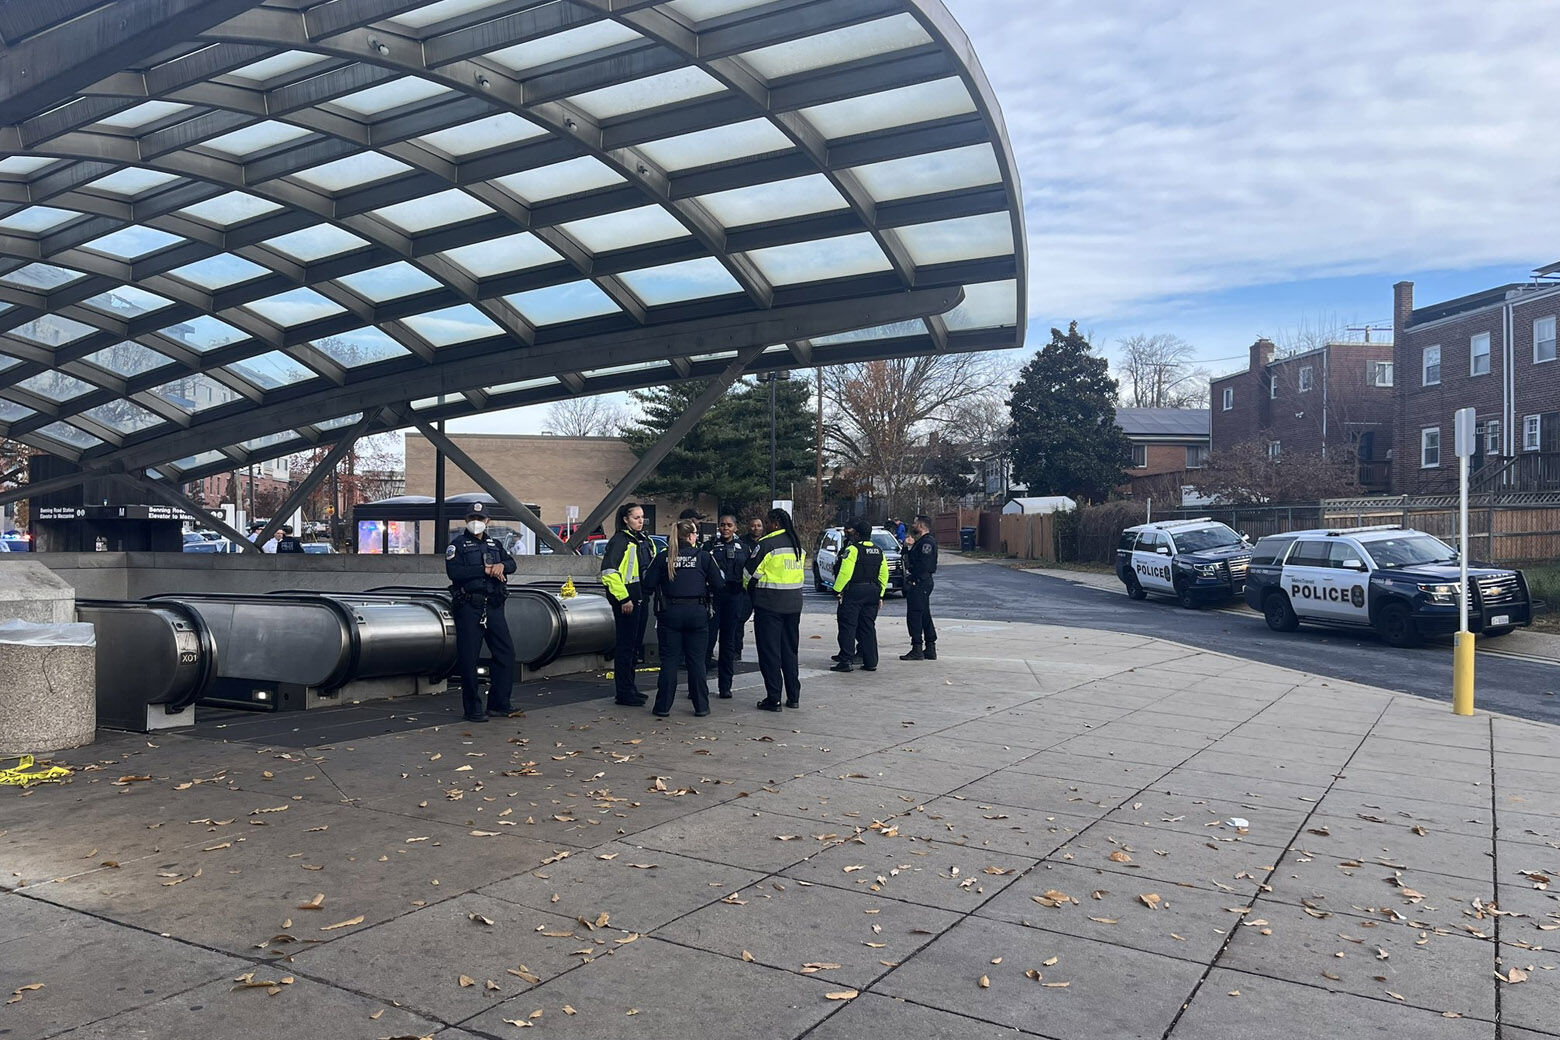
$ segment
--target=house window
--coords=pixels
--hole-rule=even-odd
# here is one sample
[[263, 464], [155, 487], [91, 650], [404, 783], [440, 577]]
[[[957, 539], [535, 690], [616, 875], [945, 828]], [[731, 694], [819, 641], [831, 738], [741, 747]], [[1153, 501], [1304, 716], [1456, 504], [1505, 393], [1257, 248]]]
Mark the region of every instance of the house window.
[[1299, 392], [1303, 393], [1308, 392], [1312, 389], [1313, 383], [1313, 366], [1303, 366], [1299, 371], [1298, 386]]
[[1534, 364], [1556, 361], [1556, 319], [1554, 315], [1534, 320]]
[[1204, 468], [1207, 464], [1209, 455], [1209, 447], [1205, 445], [1187, 445], [1186, 450], [1186, 469]]
[[1268, 387], [1270, 400], [1278, 398], [1278, 382], [1276, 376], [1269, 377]]
[[1440, 464], [1440, 428], [1427, 428], [1421, 430], [1421, 468], [1438, 468]]
[[1486, 455], [1502, 455], [1501, 435], [1502, 422], [1494, 419], [1484, 422], [1484, 442]]
[[1268, 444], [1268, 457], [1273, 461], [1279, 460], [1281, 456], [1281, 441], [1270, 441]]
[[1422, 386], [1438, 385], [1441, 381], [1440, 369], [1441, 361], [1441, 349], [1439, 345], [1424, 348], [1422, 356]]
[[1234, 392], [1233, 388], [1225, 388], [1222, 393], [1222, 410], [1227, 411], [1233, 409], [1234, 397]]
[[1529, 415], [1524, 417], [1523, 430], [1523, 451], [1536, 451], [1540, 449], [1541, 443], [1541, 417], [1537, 415]]
[[1142, 444], [1133, 444], [1131, 447], [1133, 468], [1147, 468], [1148, 464], [1147, 453], [1147, 446]]
[[1481, 333], [1470, 337], [1470, 375], [1475, 376], [1489, 374], [1490, 365], [1491, 338], [1489, 333]]
[[1370, 363], [1369, 376], [1370, 385], [1377, 387], [1393, 387], [1393, 362], [1387, 361], [1378, 361]]

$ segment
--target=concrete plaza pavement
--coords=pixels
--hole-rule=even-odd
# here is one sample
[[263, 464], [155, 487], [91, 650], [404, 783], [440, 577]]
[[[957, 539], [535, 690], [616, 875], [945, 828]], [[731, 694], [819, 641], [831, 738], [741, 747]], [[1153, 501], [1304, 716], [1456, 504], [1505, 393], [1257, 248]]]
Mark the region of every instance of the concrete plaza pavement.
[[597, 696], [542, 698], [516, 691], [525, 717], [469, 727], [452, 696], [380, 706], [384, 729], [310, 747], [185, 735], [115, 736], [60, 758], [77, 769], [71, 783], [0, 792], [0, 1037], [185, 1039], [303, 1034], [342, 1039], [512, 1037], [522, 1029], [575, 1038], [1100, 1038], [1397, 1037], [1532, 1040], [1560, 1036], [1560, 927], [1560, 770], [1560, 729], [1500, 716], [1455, 717], [1441, 704], [1139, 636], [991, 621], [944, 623], [937, 662], [899, 663], [902, 628], [884, 621], [885, 660], [877, 673], [829, 674], [830, 619], [803, 618], [804, 706], [778, 715], [754, 711], [756, 676], [702, 720], [683, 701], [665, 722]]

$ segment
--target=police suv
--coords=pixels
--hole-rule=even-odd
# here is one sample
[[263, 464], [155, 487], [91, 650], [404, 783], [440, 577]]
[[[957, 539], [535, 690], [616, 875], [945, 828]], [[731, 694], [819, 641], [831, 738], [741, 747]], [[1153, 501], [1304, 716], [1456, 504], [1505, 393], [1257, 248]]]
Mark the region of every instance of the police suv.
[[1194, 609], [1204, 603], [1238, 597], [1244, 589], [1252, 548], [1241, 535], [1226, 525], [1206, 518], [1145, 523], [1123, 531], [1118, 547], [1116, 572], [1133, 600], [1143, 600], [1150, 593], [1174, 596], [1183, 607]]
[[[840, 558], [845, 547], [851, 543], [852, 532], [842, 526], [826, 529], [821, 537], [813, 557], [812, 569], [814, 586], [817, 591], [828, 592], [832, 590]], [[902, 547], [895, 536], [882, 527], [873, 527], [871, 535], [873, 543], [884, 552], [890, 571], [889, 595], [903, 592], [904, 573], [901, 565]]]
[[[1332, 530], [1307, 530], [1262, 538], [1255, 548], [1245, 593], [1247, 604], [1263, 613], [1270, 628], [1282, 632], [1294, 631], [1301, 623], [1374, 629], [1393, 647], [1414, 646], [1424, 637], [1454, 633], [1459, 625], [1459, 563], [1457, 550], [1429, 534], [1395, 525]], [[1531, 623], [1531, 608], [1525, 579], [1520, 571], [1470, 566], [1470, 630], [1497, 637]]]

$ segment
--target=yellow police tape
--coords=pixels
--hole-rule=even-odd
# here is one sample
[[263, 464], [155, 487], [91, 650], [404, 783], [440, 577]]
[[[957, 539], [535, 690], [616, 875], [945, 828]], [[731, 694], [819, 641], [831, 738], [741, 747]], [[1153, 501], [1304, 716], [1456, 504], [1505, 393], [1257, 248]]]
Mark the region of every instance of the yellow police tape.
[[[658, 673], [661, 669], [654, 667], [634, 668], [635, 673]], [[605, 677], [609, 679], [615, 678], [615, 671], [609, 670], [605, 673]]]
[[578, 595], [577, 590], [571, 578], [567, 578], [560, 589], [560, 598], [574, 598]]
[[71, 770], [62, 766], [53, 766], [34, 770], [34, 755], [20, 755], [17, 766], [0, 770], [0, 786], [19, 786], [26, 787], [36, 783], [51, 782], [58, 782], [72, 774]]

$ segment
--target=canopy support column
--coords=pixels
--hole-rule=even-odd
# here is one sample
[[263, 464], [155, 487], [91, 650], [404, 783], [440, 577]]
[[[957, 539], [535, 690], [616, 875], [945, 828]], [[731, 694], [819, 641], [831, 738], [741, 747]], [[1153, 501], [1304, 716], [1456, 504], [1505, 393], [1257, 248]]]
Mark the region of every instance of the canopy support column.
[[162, 482], [143, 475], [127, 474], [122, 478], [143, 489], [168, 504], [185, 512], [226, 536], [241, 551], [247, 553], [262, 553], [260, 545], [253, 542], [247, 537], [180, 492]]

